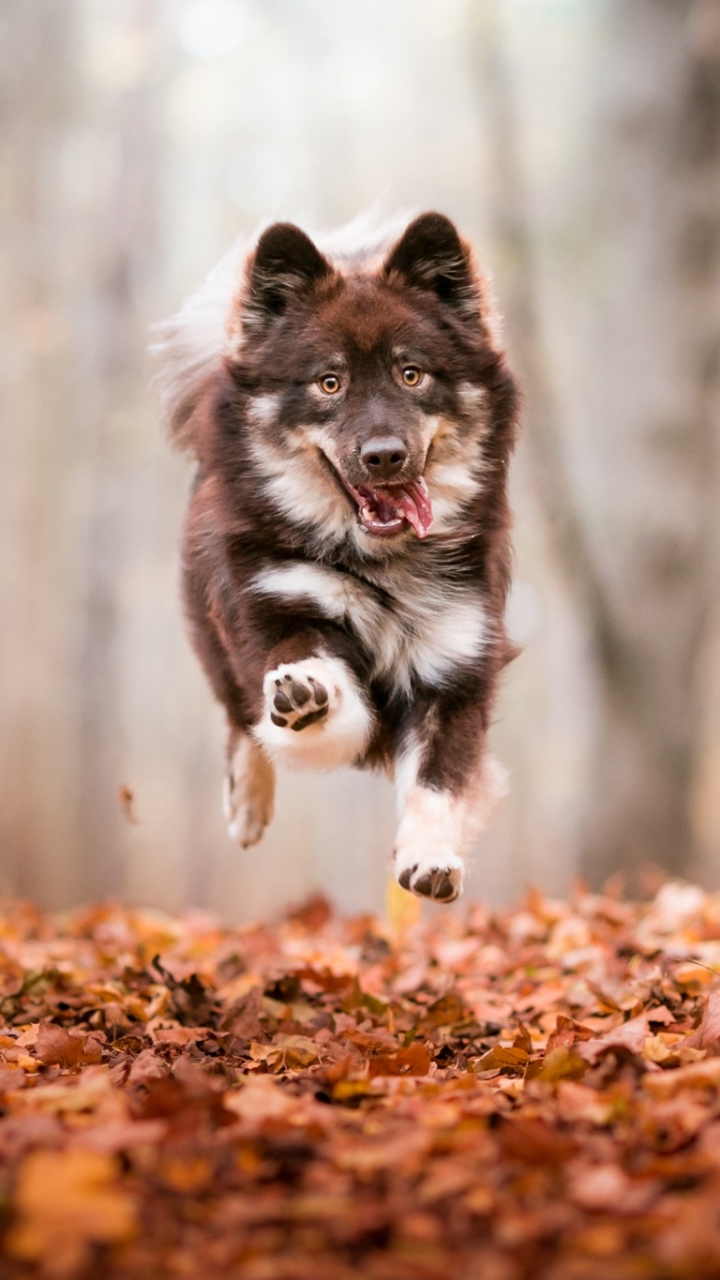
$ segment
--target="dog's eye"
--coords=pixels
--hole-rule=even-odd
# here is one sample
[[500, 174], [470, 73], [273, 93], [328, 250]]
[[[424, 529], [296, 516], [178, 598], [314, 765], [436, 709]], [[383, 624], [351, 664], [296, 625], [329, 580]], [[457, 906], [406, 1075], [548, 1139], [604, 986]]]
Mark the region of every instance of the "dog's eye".
[[339, 377], [333, 374], [329, 374], [319, 378], [319, 386], [324, 393], [331, 396], [337, 394], [341, 388], [341, 383]]
[[402, 379], [404, 384], [409, 387], [418, 387], [422, 381], [424, 376], [421, 370], [414, 366], [407, 366], [402, 371]]

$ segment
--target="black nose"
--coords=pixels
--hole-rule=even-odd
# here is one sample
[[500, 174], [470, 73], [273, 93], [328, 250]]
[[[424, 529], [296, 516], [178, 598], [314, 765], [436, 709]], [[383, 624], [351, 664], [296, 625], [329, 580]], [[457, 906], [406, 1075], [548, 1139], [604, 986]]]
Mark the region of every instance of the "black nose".
[[362, 447], [360, 453], [360, 459], [374, 481], [389, 481], [401, 471], [407, 459], [408, 451], [402, 440], [396, 437], [385, 437], [368, 440]]

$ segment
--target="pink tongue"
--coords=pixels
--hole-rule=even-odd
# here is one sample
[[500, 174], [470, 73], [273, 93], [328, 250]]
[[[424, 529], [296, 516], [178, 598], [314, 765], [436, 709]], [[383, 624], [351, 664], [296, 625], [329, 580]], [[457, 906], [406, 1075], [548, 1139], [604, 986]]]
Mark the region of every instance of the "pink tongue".
[[428, 533], [432, 523], [433, 517], [431, 502], [424, 479], [420, 478], [404, 487], [394, 504], [413, 528], [419, 538], [424, 538]]

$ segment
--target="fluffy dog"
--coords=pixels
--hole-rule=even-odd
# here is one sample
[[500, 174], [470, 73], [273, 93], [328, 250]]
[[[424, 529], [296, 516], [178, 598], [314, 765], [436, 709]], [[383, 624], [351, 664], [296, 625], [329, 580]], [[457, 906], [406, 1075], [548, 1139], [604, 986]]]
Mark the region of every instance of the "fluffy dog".
[[447, 904], [461, 893], [465, 853], [490, 816], [503, 773], [486, 752], [486, 736], [497, 676], [512, 655], [502, 624], [510, 570], [506, 472], [516, 430], [516, 387], [495, 337], [486, 290], [467, 245], [447, 217], [429, 212], [393, 230], [317, 243], [294, 224], [277, 223], [229, 257], [161, 334], [161, 394], [175, 440], [195, 453], [197, 468], [183, 539], [184, 599], [194, 647], [229, 722], [225, 807], [231, 835], [243, 847], [257, 843], [272, 815], [275, 767], [327, 770], [343, 765], [384, 767], [397, 786], [400, 820], [393, 857], [397, 881], [415, 894]]

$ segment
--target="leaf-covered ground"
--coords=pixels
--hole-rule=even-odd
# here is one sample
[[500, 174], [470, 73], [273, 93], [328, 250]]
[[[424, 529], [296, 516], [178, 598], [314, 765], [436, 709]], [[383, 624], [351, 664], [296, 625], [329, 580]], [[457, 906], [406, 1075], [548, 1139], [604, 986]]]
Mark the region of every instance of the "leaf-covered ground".
[[409, 898], [394, 899], [389, 926], [371, 917], [339, 919], [318, 899], [277, 924], [227, 929], [199, 913], [176, 919], [107, 905], [52, 919], [25, 905], [6, 905], [1, 914], [0, 1141], [3, 1277], [239, 1278], [250, 1280], [617, 1280], [720, 1277], [720, 975], [720, 897], [668, 883], [648, 905], [580, 892], [567, 904], [532, 895], [515, 911], [492, 914], [474, 905], [464, 919], [436, 911], [427, 927], [413, 921]]

